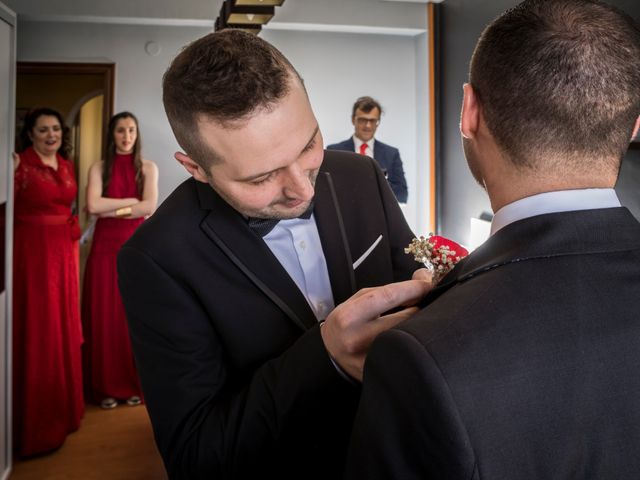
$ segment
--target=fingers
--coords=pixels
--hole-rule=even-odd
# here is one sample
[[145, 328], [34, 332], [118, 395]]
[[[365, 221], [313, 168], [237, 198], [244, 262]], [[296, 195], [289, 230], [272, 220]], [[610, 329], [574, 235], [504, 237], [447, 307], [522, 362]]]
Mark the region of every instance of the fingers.
[[430, 271], [426, 268], [420, 268], [415, 271], [412, 276], [413, 281], [414, 280], [419, 280], [424, 281], [430, 283], [432, 283], [433, 276], [431, 271]]
[[417, 307], [408, 307], [404, 309], [390, 314], [381, 316], [363, 326], [361, 333], [362, 337], [361, 339], [362, 343], [368, 347], [379, 334], [394, 327], [409, 318], [420, 309]]
[[417, 311], [416, 307], [407, 308], [383, 316], [384, 313], [401, 306], [415, 305], [431, 288], [431, 284], [421, 280], [409, 280], [378, 287], [361, 290], [352, 297], [338, 306], [325, 320], [321, 333], [324, 344], [332, 358], [340, 365], [342, 369], [355, 378], [361, 378], [363, 362], [369, 347], [374, 338], [381, 332], [394, 326], [410, 317]]
[[377, 312], [378, 315], [400, 306], [409, 306], [414, 305], [423, 298], [426, 293], [431, 289], [431, 285], [421, 280], [409, 280], [407, 281], [390, 284], [368, 290], [358, 297], [354, 304], [354, 308], [360, 308], [364, 311], [372, 314]]
[[417, 304], [431, 288], [431, 284], [421, 280], [409, 280], [379, 287], [362, 289], [335, 309], [336, 314], [330, 315], [342, 324], [342, 329], [373, 321], [386, 312], [401, 306], [411, 306]]
[[379, 317], [377, 320], [368, 324], [373, 330], [374, 336], [397, 325], [410, 317], [420, 309], [414, 306], [405, 308], [397, 312]]

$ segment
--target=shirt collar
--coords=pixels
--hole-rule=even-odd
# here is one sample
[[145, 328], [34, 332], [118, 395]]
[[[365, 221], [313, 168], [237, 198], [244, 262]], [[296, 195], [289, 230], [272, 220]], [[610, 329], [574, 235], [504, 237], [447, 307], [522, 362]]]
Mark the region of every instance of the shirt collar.
[[271, 231], [264, 235], [265, 239], [274, 237], [280, 234], [285, 230], [289, 231], [289, 230], [298, 226], [302, 226], [305, 228], [309, 228], [315, 225], [315, 218], [312, 213], [308, 218], [301, 218], [301, 217], [290, 219], [280, 220]]
[[360, 147], [363, 143], [367, 143], [368, 147], [372, 149], [373, 149], [373, 145], [375, 140], [375, 138], [373, 138], [367, 142], [364, 142], [360, 139], [354, 134], [352, 137], [354, 142], [355, 152], [359, 151]]
[[622, 206], [613, 188], [603, 188], [601, 189], [589, 189], [567, 190], [548, 192], [526, 197], [506, 205], [496, 212], [491, 223], [491, 235], [509, 224], [519, 220], [539, 215], [553, 213], [582, 210], [618, 207]]

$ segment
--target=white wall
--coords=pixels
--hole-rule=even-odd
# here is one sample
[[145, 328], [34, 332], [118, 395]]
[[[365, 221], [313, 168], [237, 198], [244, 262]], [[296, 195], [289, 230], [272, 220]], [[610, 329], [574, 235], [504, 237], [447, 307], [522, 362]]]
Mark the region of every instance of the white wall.
[[[352, 104], [358, 96], [367, 94], [378, 98], [386, 111], [378, 131], [380, 139], [400, 149], [409, 185], [409, 202], [406, 212], [410, 225], [415, 228], [417, 215], [416, 135], [417, 127], [417, 104], [416, 38], [409, 36], [266, 30], [260, 35], [283, 51], [305, 79], [312, 103], [327, 143], [344, 139], [352, 133], [350, 114]], [[207, 33], [209, 29], [192, 27], [145, 26], [50, 22], [21, 22], [18, 31], [18, 60], [23, 61], [110, 61], [116, 63], [115, 111], [130, 110], [139, 116], [144, 156], [157, 162], [160, 169], [160, 200], [164, 199], [187, 175], [173, 159], [173, 153], [178, 149], [165, 116], [161, 100], [161, 78], [171, 60], [183, 45]], [[153, 57], [145, 53], [144, 45], [149, 41], [156, 41], [161, 47], [160, 55]], [[426, 115], [426, 108], [420, 105], [421, 115]]]
[[[21, 15], [27, 15], [30, 19], [51, 20], [51, 16], [62, 17], [102, 17], [116, 22], [128, 18], [159, 19], [198, 22], [200, 26], [207, 21], [211, 28], [224, 0], [90, 0], [4, 0], [8, 5]], [[403, 0], [391, 2], [379, 0], [290, 0], [277, 8], [275, 22], [292, 25], [301, 23], [340, 26], [377, 27], [396, 29], [424, 29], [426, 24], [426, 0], [411, 0], [407, 3]]]
[[352, 135], [351, 113], [354, 101], [360, 96], [369, 95], [375, 98], [382, 104], [384, 112], [376, 136], [379, 140], [399, 148], [409, 187], [409, 199], [405, 213], [410, 224], [415, 227], [417, 197], [416, 150], [417, 113], [416, 108], [416, 66], [415, 43], [414, 37], [365, 34], [270, 31], [266, 30], [262, 37], [277, 46], [298, 70], [305, 80], [313, 108], [319, 122], [326, 145], [344, 140]]
[[[179, 182], [187, 177], [186, 173], [171, 157], [178, 148], [166, 119], [161, 100], [161, 78], [169, 63], [180, 47], [195, 38], [207, 33], [206, 29], [150, 26], [126, 26], [68, 23], [19, 22], [18, 35], [18, 61], [116, 62], [115, 111], [129, 110], [138, 115], [143, 142], [143, 156], [157, 162], [161, 172], [159, 184], [161, 200], [167, 196]], [[159, 42], [163, 49], [157, 57], [147, 55], [144, 48], [145, 43], [152, 40]]]

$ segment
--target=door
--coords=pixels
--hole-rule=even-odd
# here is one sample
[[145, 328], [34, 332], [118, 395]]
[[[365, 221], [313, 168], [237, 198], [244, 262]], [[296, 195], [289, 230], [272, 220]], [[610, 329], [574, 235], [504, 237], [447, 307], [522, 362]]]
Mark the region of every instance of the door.
[[0, 97], [4, 99], [0, 104], [0, 264], [2, 268], [0, 275], [0, 478], [4, 479], [8, 478], [11, 465], [11, 389], [10, 374], [12, 366], [11, 361], [11, 294], [12, 270], [13, 206], [13, 165], [11, 155], [13, 148], [14, 126], [15, 74], [16, 51], [15, 47], [16, 33], [16, 15], [0, 1], [0, 89]]

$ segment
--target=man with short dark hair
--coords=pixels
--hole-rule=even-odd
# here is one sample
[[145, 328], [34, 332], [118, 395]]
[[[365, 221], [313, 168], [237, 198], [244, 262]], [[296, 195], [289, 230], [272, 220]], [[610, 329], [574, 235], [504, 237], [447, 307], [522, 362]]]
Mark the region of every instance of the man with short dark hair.
[[497, 18], [482, 34], [471, 60], [469, 84], [465, 85], [460, 125], [466, 158], [474, 177], [487, 191], [495, 214], [489, 240], [455, 267], [425, 298], [426, 307], [419, 314], [375, 339], [366, 360], [361, 401], [355, 423], [347, 470], [349, 479], [512, 479], [637, 479], [640, 471], [640, 318], [637, 307], [640, 290], [640, 225], [619, 202], [613, 189], [624, 152], [640, 125], [640, 30], [630, 17], [603, 3], [584, 0], [527, 0]]
[[324, 151], [322, 137], [300, 76], [280, 52], [256, 36], [233, 29], [205, 36], [189, 45], [176, 57], [163, 78], [163, 99], [168, 119], [184, 152], [175, 156], [193, 177], [180, 185], [121, 249], [118, 260], [119, 281], [142, 385], [159, 450], [171, 479], [225, 478], [340, 479], [359, 389], [354, 379], [359, 379], [368, 346], [376, 334], [405, 318], [414, 311], [406, 308], [386, 316], [382, 313], [401, 305], [414, 303], [430, 286], [417, 280], [359, 292], [350, 303], [373, 313], [374, 321], [353, 321], [337, 307], [359, 289], [409, 279], [416, 264], [402, 252], [413, 236], [376, 162], [354, 160], [354, 153]]
[[364, 96], [357, 99], [353, 106], [351, 119], [355, 129], [353, 136], [345, 141], [327, 146], [327, 150], [341, 150], [355, 152], [375, 159], [383, 171], [398, 201], [406, 204], [408, 197], [408, 190], [399, 150], [374, 138], [383, 111], [380, 103], [368, 96]]

